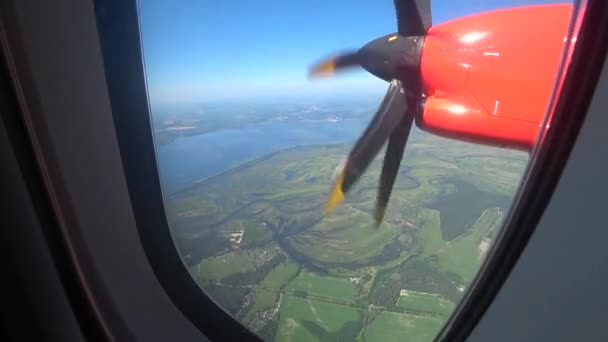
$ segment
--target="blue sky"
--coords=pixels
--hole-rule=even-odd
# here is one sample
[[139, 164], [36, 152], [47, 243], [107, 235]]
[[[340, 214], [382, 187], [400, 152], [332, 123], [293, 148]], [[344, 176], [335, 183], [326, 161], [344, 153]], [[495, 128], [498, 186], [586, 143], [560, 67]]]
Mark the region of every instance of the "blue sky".
[[[387, 84], [362, 71], [354, 72], [329, 80], [309, 81], [306, 76], [308, 67], [320, 58], [337, 51], [360, 47], [368, 41], [397, 30], [392, 0], [156, 0], [139, 0], [140, 16], [148, 89], [152, 104], [165, 104], [260, 96], [301, 95], [324, 93], [347, 93], [383, 92]], [[433, 20], [435, 24], [454, 18], [493, 9], [530, 4], [561, 2], [536, 0], [436, 0], [432, 2]]]

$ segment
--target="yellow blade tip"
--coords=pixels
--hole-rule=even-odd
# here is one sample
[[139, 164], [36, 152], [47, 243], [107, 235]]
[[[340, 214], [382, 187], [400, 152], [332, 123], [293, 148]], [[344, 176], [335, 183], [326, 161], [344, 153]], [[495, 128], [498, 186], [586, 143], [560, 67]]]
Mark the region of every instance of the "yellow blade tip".
[[335, 182], [332, 190], [329, 196], [327, 203], [325, 207], [324, 214], [330, 214], [335, 208], [344, 198], [344, 194], [341, 189], [343, 181], [343, 175], [344, 174], [340, 173]]
[[319, 64], [312, 68], [312, 69], [309, 73], [309, 77], [317, 77], [328, 76], [334, 73], [336, 67], [334, 59], [330, 59], [326, 61], [325, 61], [320, 64]]

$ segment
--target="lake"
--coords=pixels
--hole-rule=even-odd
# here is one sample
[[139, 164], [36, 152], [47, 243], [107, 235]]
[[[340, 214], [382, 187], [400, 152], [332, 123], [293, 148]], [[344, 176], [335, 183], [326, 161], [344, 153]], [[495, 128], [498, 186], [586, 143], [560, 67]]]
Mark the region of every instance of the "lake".
[[157, 154], [163, 190], [167, 196], [187, 187], [198, 180], [214, 175], [225, 170], [239, 165], [245, 162], [275, 151], [295, 146], [342, 143], [352, 143], [362, 132], [367, 124], [367, 119], [347, 119], [337, 122], [306, 122], [268, 121], [243, 127], [238, 129], [225, 129], [204, 134], [180, 137], [167, 144], [157, 146]]

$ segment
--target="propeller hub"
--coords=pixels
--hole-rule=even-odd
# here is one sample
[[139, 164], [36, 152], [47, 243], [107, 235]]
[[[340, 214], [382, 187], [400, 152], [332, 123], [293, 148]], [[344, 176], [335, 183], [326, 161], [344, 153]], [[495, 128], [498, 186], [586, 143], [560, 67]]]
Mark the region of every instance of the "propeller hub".
[[403, 36], [397, 33], [381, 37], [370, 42], [364, 46], [356, 53], [360, 64], [365, 70], [378, 77], [388, 82], [394, 79], [398, 79], [409, 85], [413, 80], [419, 79], [419, 69], [422, 50], [424, 40], [424, 36]]

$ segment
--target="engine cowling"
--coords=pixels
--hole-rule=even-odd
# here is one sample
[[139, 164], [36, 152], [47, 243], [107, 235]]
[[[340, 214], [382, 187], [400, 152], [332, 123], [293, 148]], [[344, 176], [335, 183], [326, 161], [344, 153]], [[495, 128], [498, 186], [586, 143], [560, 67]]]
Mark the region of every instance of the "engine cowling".
[[483, 144], [529, 150], [533, 147], [550, 101], [565, 42], [572, 9], [572, 4], [559, 4], [522, 7], [500, 10], [464, 17], [433, 26], [429, 30], [424, 42], [420, 66], [424, 91], [426, 98], [423, 110], [416, 120], [419, 127], [439, 135]]

